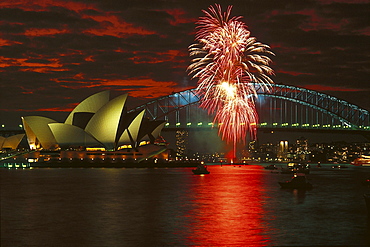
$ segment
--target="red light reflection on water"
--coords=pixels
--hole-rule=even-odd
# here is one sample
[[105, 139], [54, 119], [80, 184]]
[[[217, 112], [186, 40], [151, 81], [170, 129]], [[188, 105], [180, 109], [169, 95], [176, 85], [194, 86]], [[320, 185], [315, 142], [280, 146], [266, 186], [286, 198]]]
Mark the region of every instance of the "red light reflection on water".
[[227, 245], [244, 246], [264, 246], [268, 241], [267, 236], [263, 234], [265, 226], [262, 219], [264, 214], [263, 205], [263, 200], [261, 195], [263, 191], [262, 176], [261, 172], [248, 172], [248, 166], [225, 166], [221, 167], [210, 167], [211, 174], [202, 177], [198, 176], [194, 176], [194, 181], [199, 183], [194, 185], [194, 206], [196, 207], [185, 216], [191, 218], [190, 230], [191, 234], [188, 239], [192, 243], [197, 246], [223, 246]]

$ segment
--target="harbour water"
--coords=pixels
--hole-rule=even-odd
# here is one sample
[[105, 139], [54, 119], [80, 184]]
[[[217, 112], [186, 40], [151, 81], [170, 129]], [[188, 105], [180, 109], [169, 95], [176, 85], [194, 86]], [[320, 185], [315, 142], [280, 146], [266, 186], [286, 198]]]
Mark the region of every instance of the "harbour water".
[[1, 179], [1, 247], [26, 246], [294, 246], [370, 246], [370, 225], [363, 195], [370, 192], [370, 188], [361, 183], [370, 175], [370, 168], [352, 167], [343, 169], [333, 168], [328, 164], [324, 164], [321, 168], [313, 168], [308, 176], [309, 182], [313, 184], [313, 189], [308, 191], [286, 190], [280, 189], [278, 182], [288, 180], [291, 175], [263, 169], [268, 164], [253, 164], [249, 165], [223, 166], [218, 165], [208, 166], [209, 175], [193, 175], [190, 168], [74, 168], [0, 169]]

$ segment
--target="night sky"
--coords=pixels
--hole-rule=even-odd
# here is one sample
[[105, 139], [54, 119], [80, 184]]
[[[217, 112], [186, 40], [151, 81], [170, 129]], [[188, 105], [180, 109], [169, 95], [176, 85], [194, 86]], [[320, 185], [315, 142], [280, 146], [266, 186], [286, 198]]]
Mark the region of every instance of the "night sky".
[[103, 90], [112, 90], [112, 96], [129, 93], [129, 106], [135, 106], [152, 99], [197, 86], [195, 81], [190, 79], [186, 70], [190, 62], [188, 46], [194, 42], [196, 21], [211, 4], [219, 3], [225, 11], [228, 5], [233, 5], [232, 16], [242, 16], [251, 33], [258, 41], [270, 45], [275, 55], [272, 66], [276, 74], [274, 81], [281, 84], [293, 85], [324, 92], [370, 110], [369, 56], [370, 34], [370, 1], [362, 0], [316, 0], [308, 1], [262, 0], [216, 1], [200, 0], [196, 1], [182, 0], [143, 0], [139, 1], [119, 0], [75, 0], [71, 1], [57, 0], [2, 0], [0, 4], [0, 124], [5, 124], [9, 128], [17, 127], [21, 123], [20, 116], [33, 115], [47, 116], [61, 122], [77, 104], [90, 95]]

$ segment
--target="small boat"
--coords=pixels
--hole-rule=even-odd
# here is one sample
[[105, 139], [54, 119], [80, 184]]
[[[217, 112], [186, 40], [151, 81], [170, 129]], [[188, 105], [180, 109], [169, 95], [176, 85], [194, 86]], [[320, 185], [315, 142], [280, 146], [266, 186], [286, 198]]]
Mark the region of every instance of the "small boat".
[[370, 186], [370, 177], [367, 178], [361, 183], [366, 186]]
[[264, 167], [264, 169], [271, 170], [277, 170], [278, 169], [276, 165], [275, 164], [273, 165], [269, 165]]
[[294, 174], [294, 175], [290, 181], [280, 182], [278, 182], [283, 189], [305, 189], [307, 190], [312, 189], [312, 184], [309, 183], [306, 178], [305, 174], [301, 173], [297, 173], [299, 174]]
[[296, 173], [300, 173], [309, 174], [310, 172], [310, 165], [306, 163], [296, 162], [291, 162], [289, 163], [288, 163], [286, 168], [282, 168], [281, 171], [282, 174]]
[[335, 165], [331, 167], [334, 169], [339, 169], [348, 168], [348, 166], [342, 165]]
[[355, 166], [370, 167], [370, 155], [362, 155], [362, 156], [358, 158], [351, 162], [351, 164]]
[[200, 165], [199, 165], [194, 169], [191, 171], [196, 175], [207, 174], [211, 173], [207, 170], [207, 166], [203, 164], [205, 163], [203, 162], [202, 161]]

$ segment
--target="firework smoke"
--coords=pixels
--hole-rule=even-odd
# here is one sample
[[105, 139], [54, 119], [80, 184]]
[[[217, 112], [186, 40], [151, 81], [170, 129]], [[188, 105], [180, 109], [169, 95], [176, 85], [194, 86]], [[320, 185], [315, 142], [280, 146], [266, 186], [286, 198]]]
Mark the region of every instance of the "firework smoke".
[[234, 143], [234, 149], [238, 141], [244, 142], [249, 131], [251, 138], [256, 138], [256, 127], [258, 119], [255, 107], [255, 99], [257, 95], [254, 83], [260, 83], [266, 90], [273, 81], [270, 77], [274, 74], [273, 70], [269, 67], [271, 60], [267, 55], [274, 55], [270, 50], [269, 46], [256, 41], [256, 37], [251, 37], [246, 25], [239, 20], [243, 17], [230, 17], [232, 6], [229, 6], [226, 12], [222, 13], [220, 5], [215, 5], [215, 7], [210, 6], [208, 11], [203, 10], [205, 16], [198, 19], [197, 26], [198, 30], [195, 39], [196, 43], [189, 47], [190, 56], [192, 57], [192, 62], [188, 69], [193, 78], [198, 78], [197, 92], [201, 97], [200, 106], [208, 110], [208, 114], [215, 114], [214, 123], [217, 123], [219, 127], [219, 133], [223, 140]]

